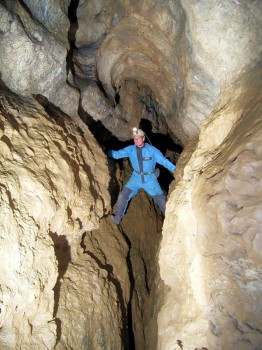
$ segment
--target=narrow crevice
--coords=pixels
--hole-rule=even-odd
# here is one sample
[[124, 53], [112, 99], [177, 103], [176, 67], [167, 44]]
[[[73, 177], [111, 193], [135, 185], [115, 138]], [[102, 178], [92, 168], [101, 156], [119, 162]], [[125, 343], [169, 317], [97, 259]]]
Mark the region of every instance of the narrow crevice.
[[150, 291], [148, 279], [148, 272], [147, 265], [143, 257], [141, 255], [140, 257], [143, 264], [144, 270], [144, 271], [145, 287], [148, 294], [149, 296], [150, 292]]
[[42, 106], [48, 115], [50, 117], [57, 122], [61, 119], [66, 118], [68, 118], [68, 115], [64, 113], [61, 109], [52, 103], [44, 96], [40, 94], [32, 94], [33, 98]]
[[68, 17], [70, 21], [70, 25], [68, 33], [68, 39], [70, 47], [70, 48], [67, 55], [67, 74], [71, 70], [73, 76], [75, 76], [75, 72], [73, 60], [74, 53], [76, 40], [76, 33], [78, 29], [77, 13], [78, 3], [79, 5], [79, 0], [72, 0], [69, 5], [68, 8]]
[[56, 346], [61, 339], [62, 333], [62, 321], [57, 317], [57, 313], [59, 308], [60, 293], [61, 287], [61, 281], [66, 271], [71, 260], [71, 251], [69, 243], [66, 236], [58, 236], [57, 233], [51, 232], [49, 234], [52, 239], [54, 243], [54, 249], [58, 264], [58, 274], [56, 283], [53, 289], [54, 293], [54, 304], [53, 317], [55, 321], [57, 327], [57, 331]]
[[129, 276], [130, 286], [130, 298], [127, 305], [127, 318], [129, 334], [129, 349], [132, 350], [136, 350], [135, 343], [135, 338], [133, 330], [133, 322], [132, 307], [133, 291], [134, 293], [135, 282], [132, 265], [130, 252], [131, 254], [131, 242], [120, 226], [119, 227], [120, 231], [122, 234], [128, 246], [128, 253], [126, 259]]
[[[132, 201], [124, 219], [118, 227], [129, 248], [127, 259], [126, 259], [129, 271], [130, 287], [130, 301], [128, 307], [128, 312], [130, 327], [132, 326], [135, 345], [132, 348], [152, 350], [156, 349], [157, 335], [157, 324], [156, 313], [159, 308], [160, 299], [159, 298], [159, 291], [157, 287], [158, 279], [157, 255], [159, 250], [159, 245], [161, 240], [162, 218], [160, 210], [154, 209], [154, 203], [145, 193], [141, 192]], [[143, 211], [144, 215], [140, 212]]]
[[120, 102], [120, 95], [121, 94], [117, 93], [115, 95], [115, 106], [117, 106]]

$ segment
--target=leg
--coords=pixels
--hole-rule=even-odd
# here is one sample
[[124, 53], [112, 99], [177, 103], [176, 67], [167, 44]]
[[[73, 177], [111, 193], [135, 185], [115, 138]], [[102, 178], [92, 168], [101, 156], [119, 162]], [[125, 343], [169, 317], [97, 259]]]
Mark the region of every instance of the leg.
[[162, 189], [157, 180], [155, 176], [151, 178], [144, 186], [145, 191], [152, 197], [155, 202], [159, 207], [164, 216], [165, 215], [166, 203], [166, 197], [164, 194]]
[[117, 224], [119, 224], [121, 220], [125, 213], [126, 208], [130, 199], [135, 195], [135, 193], [133, 194], [134, 191], [133, 191], [126, 187], [124, 187], [124, 188], [120, 193], [118, 198], [116, 211], [114, 217], [113, 216], [113, 221]]
[[164, 215], [165, 215], [166, 203], [166, 198], [164, 194], [162, 194], [153, 196], [152, 197], [155, 202], [159, 207], [161, 211], [163, 214]]

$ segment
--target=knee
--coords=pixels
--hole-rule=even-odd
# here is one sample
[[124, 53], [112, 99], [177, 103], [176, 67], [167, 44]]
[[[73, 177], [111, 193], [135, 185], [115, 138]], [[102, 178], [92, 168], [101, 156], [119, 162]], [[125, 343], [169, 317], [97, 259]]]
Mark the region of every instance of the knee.
[[160, 194], [162, 195], [156, 195], [152, 197], [155, 202], [159, 207], [162, 213], [165, 214], [166, 202], [166, 198], [164, 194]]
[[126, 188], [125, 188], [120, 192], [119, 197], [119, 199], [126, 200], [128, 200], [129, 196], [132, 191], [130, 189]]
[[159, 194], [161, 195], [155, 195], [151, 197], [156, 201], [166, 202], [166, 196], [163, 194]]

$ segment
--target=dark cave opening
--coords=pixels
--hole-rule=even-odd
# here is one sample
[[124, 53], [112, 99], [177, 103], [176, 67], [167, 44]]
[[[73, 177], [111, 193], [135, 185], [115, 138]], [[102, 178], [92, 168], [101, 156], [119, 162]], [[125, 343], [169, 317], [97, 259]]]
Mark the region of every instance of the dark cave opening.
[[71, 70], [73, 75], [75, 75], [75, 71], [73, 61], [73, 57], [75, 48], [76, 38], [76, 34], [78, 27], [77, 14], [77, 10], [79, 2], [79, 0], [71, 0], [71, 1], [68, 7], [68, 17], [70, 21], [70, 26], [68, 32], [68, 40], [70, 47], [70, 48], [67, 55], [67, 73]]
[[61, 340], [62, 330], [62, 323], [61, 319], [57, 317], [57, 314], [59, 306], [60, 296], [61, 282], [71, 260], [71, 251], [69, 243], [66, 236], [59, 236], [55, 233], [50, 231], [49, 234], [52, 239], [54, 243], [54, 249], [57, 260], [58, 266], [58, 275], [56, 283], [53, 289], [54, 293], [54, 301], [55, 299], [53, 315], [55, 322], [57, 326], [57, 337], [56, 344]]

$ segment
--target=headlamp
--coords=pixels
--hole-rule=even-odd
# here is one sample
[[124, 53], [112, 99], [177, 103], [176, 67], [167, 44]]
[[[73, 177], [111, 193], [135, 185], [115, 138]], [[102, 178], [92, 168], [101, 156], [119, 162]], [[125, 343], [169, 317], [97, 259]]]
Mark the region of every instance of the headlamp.
[[140, 129], [136, 128], [134, 128], [132, 129], [133, 135], [133, 137], [138, 136], [144, 137], [145, 135], [144, 131]]
[[138, 130], [135, 126], [132, 130], [133, 132], [133, 136], [139, 135], [138, 134]]

